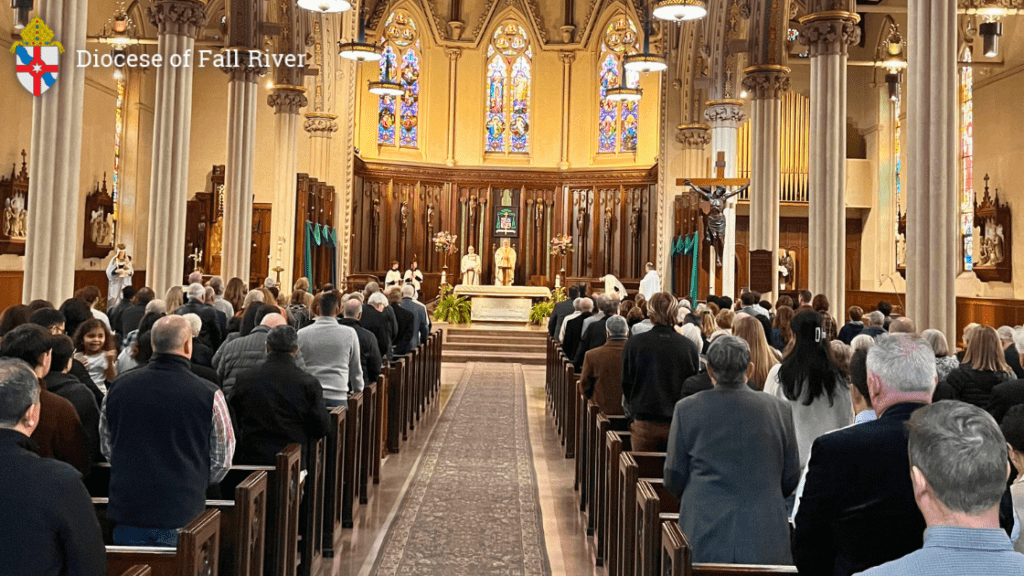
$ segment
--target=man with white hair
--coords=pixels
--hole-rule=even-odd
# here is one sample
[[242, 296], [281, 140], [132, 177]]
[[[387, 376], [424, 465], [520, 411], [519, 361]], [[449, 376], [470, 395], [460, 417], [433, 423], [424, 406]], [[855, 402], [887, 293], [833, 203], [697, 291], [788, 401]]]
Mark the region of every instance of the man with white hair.
[[192, 346], [191, 329], [181, 316], [168, 316], [157, 321], [150, 332], [154, 355], [147, 365], [121, 375], [110, 388], [101, 411], [100, 432], [101, 450], [111, 464], [108, 515], [115, 524], [113, 535], [115, 544], [141, 546], [176, 546], [178, 531], [205, 510], [206, 488], [222, 480], [231, 465], [235, 444], [231, 420], [223, 393], [214, 384], [191, 373], [189, 360]]
[[906, 424], [914, 412], [930, 404], [937, 380], [934, 353], [926, 341], [907, 335], [877, 337], [867, 356], [867, 385], [871, 403], [878, 416], [877, 420], [825, 434], [814, 441], [807, 467], [806, 483], [797, 515], [793, 549], [795, 563], [801, 574], [830, 574], [847, 576], [901, 557], [921, 548], [925, 521], [915, 502], [915, 491], [911, 481]]
[[997, 329], [998, 334], [1003, 347], [1005, 360], [1014, 372], [1016, 379], [1024, 378], [1024, 368], [1022, 368], [1020, 360], [1020, 355], [1014, 343], [1014, 328], [1004, 325]]
[[573, 320], [581, 315], [583, 302], [589, 300], [588, 298], [582, 298], [578, 297], [573, 299], [571, 303], [573, 311], [560, 321], [560, 326], [558, 334], [558, 338], [559, 342], [564, 342], [565, 339], [566, 327], [569, 321]]
[[214, 289], [210, 286], [205, 286], [204, 302], [207, 307], [213, 308], [222, 332], [222, 334], [226, 334], [227, 330], [227, 321], [228, 317], [219, 309], [213, 306], [216, 297]]
[[186, 286], [197, 283], [202, 284], [202, 273], [197, 271], [193, 271], [193, 272], [189, 274], [188, 279]]
[[884, 326], [886, 318], [882, 312], [876, 310], [868, 314], [866, 327], [862, 330], [860, 334], [875, 338], [887, 332]]
[[366, 303], [362, 305], [362, 314], [360, 320], [360, 325], [369, 331], [376, 337], [381, 356], [389, 361], [394, 359], [393, 344], [397, 337], [397, 322], [393, 311], [389, 305], [388, 297], [378, 291], [369, 294]]
[[[252, 368], [265, 361], [267, 356], [266, 347], [266, 338], [271, 329], [278, 326], [287, 324], [286, 318], [278, 313], [270, 313], [257, 320], [261, 323], [254, 328], [248, 335], [234, 339], [224, 344], [217, 352], [213, 359], [212, 364], [217, 373], [226, 396], [231, 397], [237, 376], [243, 372]], [[299, 368], [306, 369], [301, 351], [295, 356], [295, 363]]]
[[592, 299], [582, 296], [580, 299], [580, 314], [575, 318], [564, 323], [564, 335], [562, 345], [563, 351], [568, 358], [574, 358], [577, 349], [579, 345], [584, 323], [593, 315], [593, 311], [594, 303]]
[[402, 300], [401, 307], [414, 315], [413, 325], [413, 335], [410, 346], [411, 349], [415, 349], [429, 337], [431, 328], [431, 323], [425, 307], [422, 304], [415, 300], [416, 290], [413, 285], [407, 284], [402, 287]]
[[214, 292], [214, 299], [210, 302], [215, 308], [221, 312], [228, 318], [234, 316], [235, 312], [232, 304], [223, 298], [224, 290], [224, 283], [222, 278], [218, 276], [212, 276], [208, 282], [208, 287], [212, 288]]
[[927, 526], [923, 548], [898, 559], [864, 572], [864, 576], [958, 576], [972, 574], [995, 576], [1024, 575], [1024, 555], [1014, 552], [1013, 544], [1000, 526], [1000, 512], [1009, 473], [1007, 442], [992, 417], [980, 408], [958, 401], [943, 401], [916, 411], [909, 422], [909, 465], [914, 497]]
[[188, 301], [173, 313], [179, 316], [189, 313], [195, 313], [202, 320], [202, 328], [198, 338], [213, 350], [217, 350], [222, 342], [223, 338], [223, 332], [215, 309], [205, 304], [205, 297], [206, 289], [201, 283], [191, 283], [186, 291]]
[[588, 398], [592, 398], [605, 415], [622, 415], [622, 352], [628, 338], [628, 327], [625, 319], [620, 316], [612, 316], [605, 323], [607, 339], [605, 344], [586, 352], [577, 389]]

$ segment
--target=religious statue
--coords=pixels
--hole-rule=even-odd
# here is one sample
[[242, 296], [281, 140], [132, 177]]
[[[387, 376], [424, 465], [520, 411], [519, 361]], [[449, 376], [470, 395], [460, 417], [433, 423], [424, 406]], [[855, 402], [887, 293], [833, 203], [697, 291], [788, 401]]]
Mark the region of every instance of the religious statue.
[[108, 310], [113, 308], [121, 299], [123, 289], [131, 284], [131, 279], [134, 272], [133, 270], [131, 257], [126, 254], [126, 246], [123, 244], [118, 244], [116, 252], [108, 265], [106, 272], [108, 279], [108, 293], [107, 306]]
[[19, 193], [5, 200], [3, 226], [3, 234], [11, 238], [20, 238], [22, 239], [26, 237], [25, 224], [26, 216], [24, 195]]
[[461, 262], [462, 284], [470, 286], [480, 285], [480, 278], [482, 265], [480, 256], [475, 253], [474, 247], [469, 246], [467, 250], [467, 254], [463, 257]]
[[93, 243], [98, 246], [105, 246], [112, 243], [112, 235], [113, 227], [110, 221], [110, 215], [105, 213], [102, 208], [98, 208], [91, 213], [90, 220], [90, 237]]
[[901, 233], [897, 235], [896, 246], [897, 257], [896, 259], [897, 267], [906, 267], [906, 240], [904, 234]]
[[402, 274], [399, 269], [399, 261], [393, 261], [391, 268], [387, 273], [385, 279], [385, 288], [389, 288], [397, 286], [400, 287], [402, 283]]
[[724, 213], [727, 201], [747, 190], [750, 185], [748, 184], [729, 193], [725, 186], [718, 186], [703, 188], [695, 185], [688, 179], [683, 182], [689, 186], [708, 202], [710, 206], [705, 219], [705, 240], [715, 247], [717, 266], [722, 267], [722, 256], [724, 249], [724, 243], [726, 231], [726, 221]]
[[418, 294], [420, 291], [424, 277], [422, 273], [418, 268], [418, 262], [413, 261], [409, 270], [405, 271], [404, 279], [405, 283], [412, 285]]
[[793, 278], [794, 266], [794, 262], [792, 257], [788, 251], [783, 250], [779, 260], [779, 265], [780, 285], [782, 289], [786, 289], [787, 285], [795, 284]]
[[509, 286], [513, 285], [517, 255], [515, 249], [511, 247], [510, 239], [502, 239], [501, 246], [496, 252], [495, 257], [496, 278], [495, 285], [502, 286]]

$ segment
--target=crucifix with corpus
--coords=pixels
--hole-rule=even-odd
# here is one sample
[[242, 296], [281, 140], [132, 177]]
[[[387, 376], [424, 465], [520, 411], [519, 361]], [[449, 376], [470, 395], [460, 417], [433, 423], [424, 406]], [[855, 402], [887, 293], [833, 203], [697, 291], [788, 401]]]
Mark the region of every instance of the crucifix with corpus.
[[[703, 208], [705, 215], [705, 240], [715, 248], [717, 267], [722, 267], [722, 257], [726, 232], [726, 220], [724, 212], [728, 200], [740, 194], [749, 188], [751, 182], [747, 179], [733, 178], [725, 178], [725, 169], [726, 165], [724, 152], [718, 152], [716, 164], [716, 177], [708, 179], [678, 179], [676, 184], [682, 186], [689, 186], [704, 199]], [[729, 187], [738, 187], [730, 192]]]

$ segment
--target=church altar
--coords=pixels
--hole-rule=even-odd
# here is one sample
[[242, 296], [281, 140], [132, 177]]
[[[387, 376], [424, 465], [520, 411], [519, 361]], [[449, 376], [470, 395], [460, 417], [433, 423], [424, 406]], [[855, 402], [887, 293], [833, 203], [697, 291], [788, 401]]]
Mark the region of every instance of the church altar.
[[472, 320], [476, 322], [528, 322], [534, 299], [550, 298], [551, 290], [545, 287], [509, 286], [473, 286], [460, 284], [454, 288], [453, 295], [458, 296], [464, 296], [469, 298], [472, 304]]

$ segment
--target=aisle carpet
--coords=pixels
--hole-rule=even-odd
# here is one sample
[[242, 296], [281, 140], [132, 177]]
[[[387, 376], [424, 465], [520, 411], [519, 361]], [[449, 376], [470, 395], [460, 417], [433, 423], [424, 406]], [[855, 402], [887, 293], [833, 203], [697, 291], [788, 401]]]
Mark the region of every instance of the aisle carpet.
[[499, 575], [546, 576], [550, 574], [538, 498], [538, 489], [529, 438], [524, 376], [520, 365], [470, 363], [437, 423], [409, 489], [385, 539], [372, 573], [376, 576], [420, 575], [427, 576], [476, 576]]

